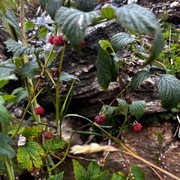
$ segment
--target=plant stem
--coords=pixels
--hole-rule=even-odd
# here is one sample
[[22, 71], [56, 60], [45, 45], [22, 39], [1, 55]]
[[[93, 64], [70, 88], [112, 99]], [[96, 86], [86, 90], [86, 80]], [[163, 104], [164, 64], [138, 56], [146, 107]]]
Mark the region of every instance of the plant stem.
[[15, 180], [14, 171], [12, 166], [12, 162], [11, 161], [7, 155], [4, 155], [4, 160], [7, 172], [8, 178], [8, 180]]
[[60, 75], [62, 71], [62, 68], [64, 56], [66, 47], [66, 44], [64, 44], [62, 49], [59, 65], [58, 72], [58, 76], [56, 86], [56, 102], [55, 106], [56, 110], [56, 126], [57, 130], [56, 128], [56, 133], [57, 133], [59, 129], [59, 135], [61, 138], [61, 121], [63, 120], [59, 119], [60, 115], [60, 93], [59, 95], [60, 89]]

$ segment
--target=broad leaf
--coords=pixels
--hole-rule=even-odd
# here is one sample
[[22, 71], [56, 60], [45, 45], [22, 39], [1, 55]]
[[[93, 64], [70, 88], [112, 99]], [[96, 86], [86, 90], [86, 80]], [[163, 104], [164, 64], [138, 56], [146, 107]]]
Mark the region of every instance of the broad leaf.
[[134, 115], [138, 121], [138, 119], [140, 119], [145, 112], [146, 108], [146, 104], [145, 101], [141, 100], [143, 101], [132, 101], [132, 102], [129, 106], [129, 110], [132, 116], [133, 115]]
[[21, 70], [21, 72], [23, 76], [23, 77], [27, 77], [32, 78], [37, 75], [40, 75], [41, 71], [37, 62], [38, 61], [30, 61], [26, 63], [25, 63]]
[[13, 140], [9, 137], [2, 133], [0, 133], [0, 155], [6, 155], [10, 158], [14, 157], [15, 156], [15, 152], [14, 149], [9, 145], [13, 145], [14, 144]]
[[134, 180], [145, 180], [145, 176], [143, 172], [137, 165], [133, 164], [130, 168], [131, 179], [132, 177], [133, 179]]
[[47, 12], [51, 17], [53, 20], [57, 11], [61, 6], [62, 4], [62, 0], [49, 0], [47, 4]]
[[75, 80], [80, 81], [78, 77], [74, 75], [69, 74], [63, 71], [62, 71], [60, 75], [60, 82], [71, 82], [69, 81]]
[[[4, 104], [0, 103], [0, 122], [1, 130], [2, 132], [6, 132], [9, 126], [11, 119], [10, 115], [8, 111], [3, 105]], [[3, 102], [4, 101], [2, 97], [0, 97], [1, 101]]]
[[121, 49], [134, 41], [136, 40], [133, 38], [133, 37], [126, 33], [122, 32], [119, 32], [121, 33], [118, 33], [112, 37], [111, 43], [113, 48], [114, 48], [115, 51], [117, 51]]
[[55, 17], [55, 21], [59, 26], [60, 29], [63, 33], [70, 41], [73, 48], [78, 52], [80, 51], [80, 46], [81, 42], [85, 35], [85, 32], [87, 28], [91, 23], [92, 25], [93, 20], [98, 16], [97, 12], [89, 12], [85, 13], [81, 11], [64, 7], [61, 7], [57, 12]]
[[64, 147], [66, 143], [64, 140], [60, 139], [48, 139], [44, 142], [43, 146], [46, 151], [48, 148], [49, 152], [50, 152], [54, 154], [58, 152], [58, 150], [64, 148]]
[[36, 137], [38, 137], [39, 133], [42, 133], [43, 129], [44, 131], [45, 126], [41, 125], [43, 126], [31, 126], [33, 127], [29, 126], [25, 127], [25, 128], [22, 133], [23, 136], [27, 138], [25, 139], [31, 140]]
[[22, 36], [21, 30], [19, 25], [18, 20], [14, 12], [10, 9], [9, 8], [6, 12], [5, 17], [6, 22], [8, 22], [14, 29], [19, 35], [21, 38]]
[[126, 180], [126, 177], [124, 176], [125, 175], [120, 172], [116, 173], [113, 173], [112, 179], [110, 180]]
[[125, 109], [127, 104], [125, 100], [118, 98], [117, 97], [118, 106], [122, 107], [121, 108], [121, 109]]
[[[3, 64], [5, 65], [1, 65], [0, 68], [0, 81], [4, 80], [2, 81], [13, 80], [17, 80], [17, 78], [14, 73], [14, 71], [16, 67], [14, 66], [9, 65], [7, 64]], [[5, 83], [4, 81], [3, 84]]]
[[150, 77], [151, 73], [147, 71], [143, 70], [142, 71], [138, 71], [136, 75], [134, 76], [133, 77], [131, 81], [131, 88], [133, 91], [138, 88], [138, 86], [142, 84], [144, 80], [148, 79]]
[[88, 166], [87, 170], [88, 176], [89, 177], [92, 179], [97, 176], [100, 172], [100, 168], [98, 164], [95, 162], [91, 162]]
[[41, 50], [40, 48], [28, 47], [27, 47], [20, 43], [10, 39], [10, 40], [5, 41], [6, 46], [8, 50], [8, 52], [13, 52], [15, 56], [19, 56], [28, 55], [34, 54], [40, 52]]
[[[44, 54], [46, 59], [48, 59], [47, 67], [48, 66], [50, 66], [51, 65], [53, 61], [55, 61], [58, 56], [58, 52], [52, 52], [51, 55], [50, 52], [43, 52], [43, 54]], [[50, 55], [49, 57], [49, 53]]]
[[180, 101], [180, 80], [175, 77], [175, 76], [167, 74], [164, 74], [156, 78], [157, 80], [158, 93], [161, 99], [163, 107], [167, 109], [170, 109], [177, 106]]
[[32, 141], [27, 142], [24, 146], [22, 146], [18, 147], [17, 159], [19, 163], [21, 163], [23, 168], [29, 170], [27, 171], [31, 171], [35, 168], [41, 168], [41, 167], [43, 164], [41, 156], [45, 155], [44, 154], [44, 152], [40, 145], [36, 142]]
[[111, 20], [111, 19], [115, 18], [115, 12], [113, 6], [109, 5], [108, 5], [104, 7], [102, 7], [101, 12], [101, 14], [103, 18]]
[[91, 11], [95, 8], [97, 4], [97, 0], [87, 0], [89, 1], [85, 0], [75, 0], [76, 5], [77, 9], [82, 11], [87, 12]]
[[52, 175], [47, 179], [52, 180], [63, 180], [64, 172], [62, 172], [61, 173], [54, 175]]
[[96, 66], [97, 68], [98, 81], [102, 88], [106, 91], [108, 90], [108, 87], [111, 81], [112, 82], [117, 77], [118, 73], [118, 68], [116, 60], [117, 60], [113, 55], [113, 51], [111, 45], [108, 41], [102, 40], [100, 41], [99, 41], [98, 54]]
[[164, 39], [161, 30], [160, 25], [157, 20], [154, 14], [150, 11], [134, 3], [131, 3], [131, 4], [118, 8], [117, 7], [115, 11], [116, 13], [116, 18], [119, 23], [125, 28], [131, 32], [136, 33], [142, 34], [143, 33], [155, 35], [155, 39], [152, 47], [150, 56], [146, 63], [145, 62], [144, 66], [153, 62], [158, 56], [162, 50], [164, 46]]
[[88, 179], [89, 179], [88, 175], [86, 171], [82, 165], [77, 161], [73, 159], [72, 162], [73, 160], [73, 167], [76, 180], [80, 180], [85, 179], [83, 180]]

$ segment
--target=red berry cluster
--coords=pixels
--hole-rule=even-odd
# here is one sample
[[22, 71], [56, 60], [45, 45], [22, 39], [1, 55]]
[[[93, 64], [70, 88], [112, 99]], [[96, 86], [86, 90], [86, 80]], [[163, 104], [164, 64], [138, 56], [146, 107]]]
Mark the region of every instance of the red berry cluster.
[[40, 107], [35, 108], [34, 110], [36, 115], [43, 115], [44, 113], [44, 108], [40, 106]]
[[141, 123], [135, 122], [134, 124], [133, 122], [133, 127], [134, 131], [140, 132], [142, 130], [142, 126]]
[[44, 137], [47, 139], [52, 139], [53, 137], [52, 133], [50, 132], [44, 132]]
[[103, 124], [106, 120], [106, 116], [104, 115], [96, 115], [94, 121], [95, 122], [98, 124]]
[[63, 36], [55, 36], [51, 35], [49, 38], [48, 42], [51, 44], [58, 46], [63, 46], [65, 42], [64, 41], [62, 37]]

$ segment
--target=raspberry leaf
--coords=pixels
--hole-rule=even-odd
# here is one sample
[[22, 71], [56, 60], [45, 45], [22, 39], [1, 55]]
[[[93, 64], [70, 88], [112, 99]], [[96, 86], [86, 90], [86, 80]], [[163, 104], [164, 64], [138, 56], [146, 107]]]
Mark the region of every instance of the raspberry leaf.
[[54, 175], [52, 175], [47, 179], [52, 180], [63, 180], [64, 178], [63, 179], [64, 173], [65, 172], [61, 172], [61, 173]]
[[122, 32], [116, 34], [112, 37], [111, 42], [112, 46], [115, 51], [117, 51], [121, 49], [131, 43], [135, 40], [133, 37], [126, 33]]
[[35, 168], [40, 168], [43, 164], [41, 156], [45, 155], [44, 154], [44, 151], [38, 143], [33, 141], [31, 141], [27, 142], [24, 146], [21, 146], [18, 148], [17, 159], [19, 163], [21, 163], [23, 168], [29, 170], [27, 171], [32, 171], [34, 167]]
[[97, 3], [97, 0], [87, 0], [89, 1], [85, 0], [75, 0], [76, 5], [77, 9], [85, 12], [88, 12], [92, 10], [96, 7]]
[[138, 71], [136, 75], [134, 76], [133, 77], [131, 81], [131, 89], [134, 91], [137, 87], [138, 89], [138, 86], [142, 84], [142, 82], [150, 77], [151, 73], [147, 71], [143, 70], [142, 71]]
[[65, 7], [61, 7], [57, 12], [55, 17], [55, 21], [58, 25], [60, 29], [63, 33], [70, 41], [73, 48], [78, 52], [80, 51], [80, 46], [81, 42], [85, 35], [85, 32], [88, 26], [93, 23], [93, 22], [96, 18], [98, 15], [98, 13], [96, 12], [89, 12], [85, 13], [81, 11], [74, 9], [67, 8]]
[[119, 173], [113, 173], [112, 179], [110, 180], [118, 180], [116, 179], [121, 180], [126, 180], [126, 178], [122, 172], [117, 172]]
[[110, 5], [105, 6], [107, 7], [102, 7], [101, 12], [102, 17], [106, 19], [109, 19], [110, 20], [115, 18], [115, 13], [114, 8]]
[[164, 45], [164, 39], [162, 34], [160, 25], [155, 16], [152, 12], [134, 3], [132, 3], [125, 6], [119, 8], [115, 8], [116, 18], [119, 23], [125, 28], [131, 32], [133, 33], [144, 34], [142, 33], [154, 35], [155, 36], [154, 41], [154, 42], [151, 49], [151, 53], [148, 59], [144, 65], [144, 66], [153, 62], [158, 56], [163, 49]]
[[138, 119], [140, 119], [145, 112], [146, 108], [146, 104], [145, 101], [141, 100], [143, 101], [132, 101], [132, 102], [129, 106], [129, 110], [132, 116], [133, 115], [134, 115], [138, 121]]
[[145, 176], [143, 172], [137, 165], [133, 164], [130, 168], [130, 174], [132, 179], [137, 180], [145, 180]]
[[161, 99], [163, 107], [166, 109], [170, 109], [177, 106], [180, 101], [180, 80], [175, 77], [175, 76], [168, 74], [164, 74], [156, 78], [157, 81], [158, 93]]
[[108, 90], [108, 87], [111, 81], [112, 82], [117, 77], [118, 73], [118, 60], [120, 60], [115, 57], [117, 56], [114, 56], [113, 49], [111, 45], [108, 41], [102, 40], [100, 40], [99, 43], [98, 51], [97, 64], [96, 63], [98, 77], [98, 81], [102, 88], [106, 91]]

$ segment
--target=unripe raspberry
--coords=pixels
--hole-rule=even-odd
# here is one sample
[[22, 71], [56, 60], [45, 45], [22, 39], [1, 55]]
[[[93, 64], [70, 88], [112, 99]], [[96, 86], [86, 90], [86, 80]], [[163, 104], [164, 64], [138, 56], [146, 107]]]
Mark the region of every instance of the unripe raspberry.
[[101, 124], [105, 122], [106, 118], [106, 116], [104, 115], [96, 115], [94, 120], [97, 124]]
[[53, 40], [53, 44], [59, 46], [63, 46], [64, 45], [64, 41], [62, 37], [63, 36], [55, 36]]
[[52, 139], [53, 137], [52, 133], [50, 132], [44, 132], [44, 137], [47, 139]]
[[43, 115], [44, 113], [44, 108], [40, 106], [40, 107], [35, 108], [34, 110], [36, 115]]
[[49, 38], [48, 42], [51, 44], [53, 44], [54, 36], [51, 35]]
[[135, 123], [133, 126], [134, 131], [138, 131], [137, 132], [141, 131], [142, 127], [141, 123]]

